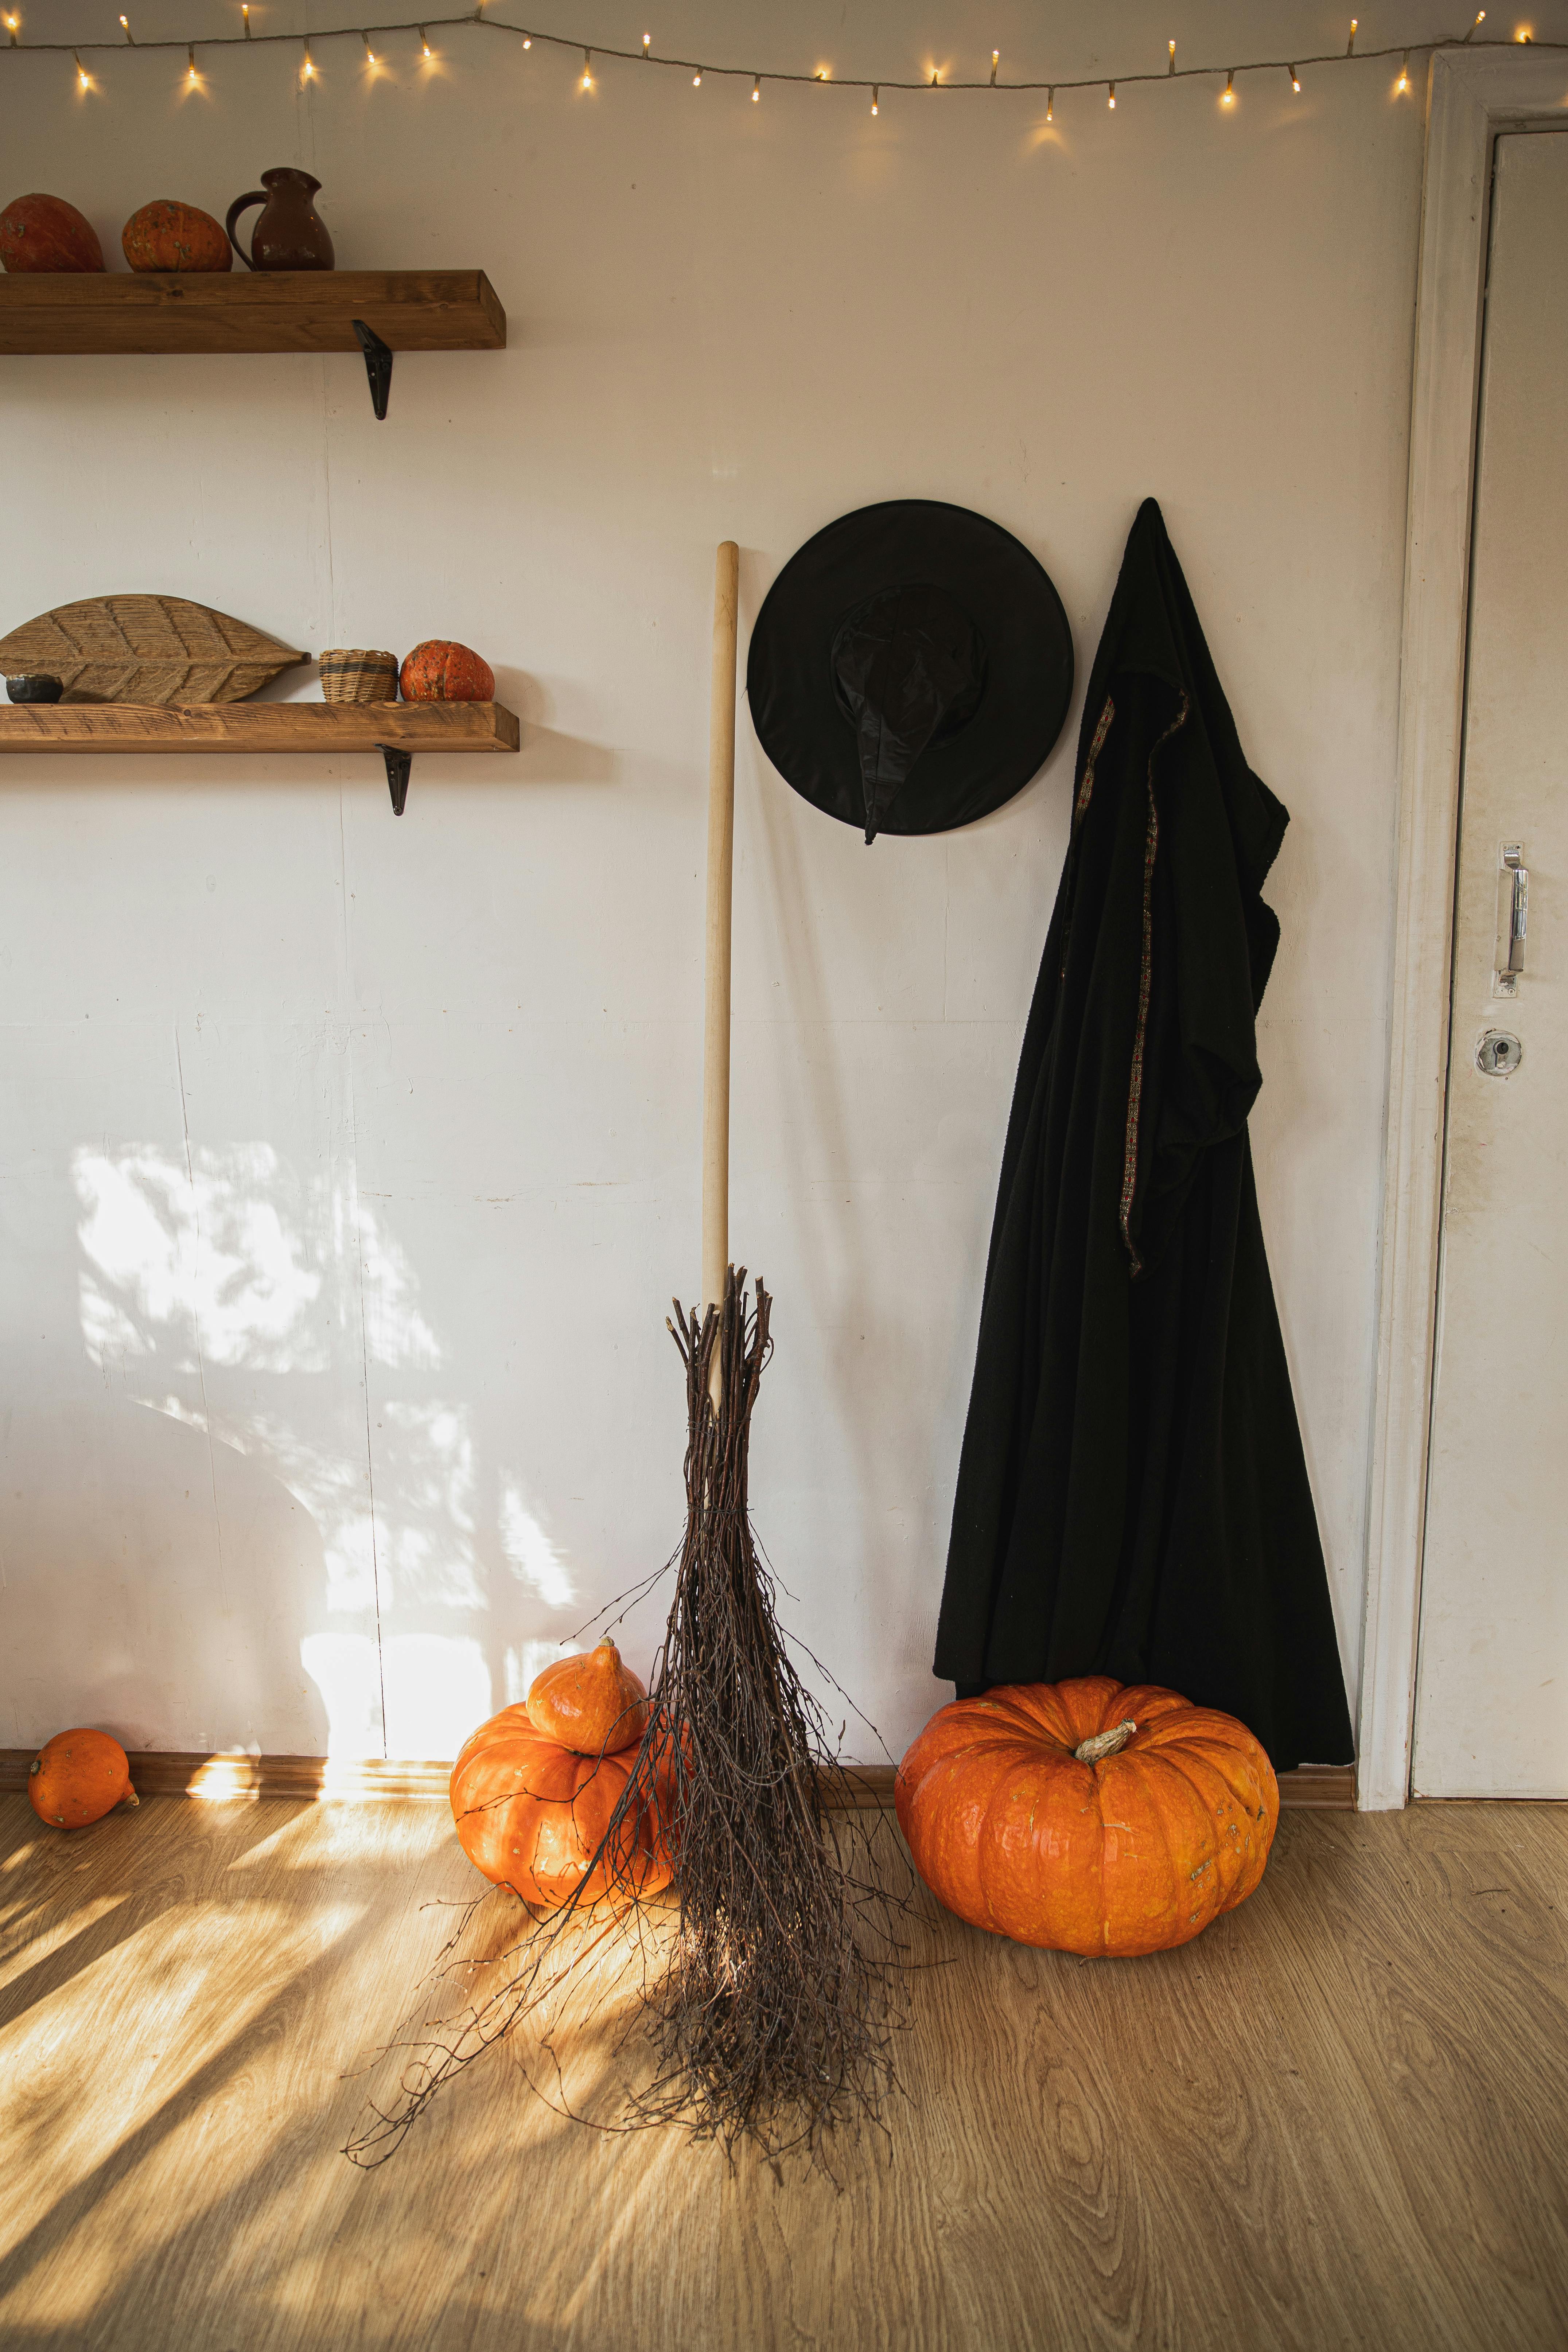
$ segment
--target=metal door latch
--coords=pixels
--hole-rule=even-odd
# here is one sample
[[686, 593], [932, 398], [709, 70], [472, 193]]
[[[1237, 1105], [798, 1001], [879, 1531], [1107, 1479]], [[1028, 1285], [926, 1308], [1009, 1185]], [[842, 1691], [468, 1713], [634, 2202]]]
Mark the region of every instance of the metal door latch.
[[1492, 995], [1516, 998], [1525, 962], [1529, 874], [1522, 863], [1522, 845], [1517, 842], [1501, 845], [1499, 878], [1495, 967]]
[[1477, 1067], [1484, 1075], [1506, 1077], [1517, 1071], [1522, 1060], [1522, 1046], [1520, 1038], [1509, 1033], [1489, 1030], [1480, 1038], [1476, 1054]]

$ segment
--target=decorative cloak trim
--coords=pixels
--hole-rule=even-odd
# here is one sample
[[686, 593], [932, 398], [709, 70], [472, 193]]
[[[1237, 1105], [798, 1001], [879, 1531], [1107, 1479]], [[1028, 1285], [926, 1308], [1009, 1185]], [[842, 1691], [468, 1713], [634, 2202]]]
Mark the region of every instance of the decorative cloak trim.
[[1096, 763], [1115, 714], [1114, 699], [1108, 696], [1099, 719], [1075, 801], [1071, 823], [1065, 884], [1067, 895], [1066, 915], [1061, 932], [1061, 961], [1058, 982], [1065, 982], [1067, 961], [1071, 933], [1071, 910], [1077, 885], [1077, 860], [1075, 853], [1079, 826], [1088, 810], [1094, 787]]
[[[1188, 695], [1183, 691], [1179, 710], [1151, 750], [1147, 775], [1148, 813], [1143, 874], [1141, 961], [1138, 1010], [1131, 1065], [1120, 1222], [1133, 1278], [1142, 1273], [1142, 1262], [1131, 1235], [1131, 1221], [1137, 1182], [1140, 1113], [1148, 1013], [1151, 1001], [1152, 956], [1152, 890], [1159, 832], [1154, 769], [1158, 754], [1167, 741], [1185, 724], [1191, 708]], [[1098, 751], [1106, 723], [1103, 719], [1094, 747]], [[1092, 756], [1085, 782], [1092, 780]]]
[[1108, 696], [1096, 728], [1089, 750], [1082, 780], [1076, 798], [1071, 829], [1076, 832], [1089, 806], [1094, 785], [1096, 762], [1114, 716], [1114, 700]]

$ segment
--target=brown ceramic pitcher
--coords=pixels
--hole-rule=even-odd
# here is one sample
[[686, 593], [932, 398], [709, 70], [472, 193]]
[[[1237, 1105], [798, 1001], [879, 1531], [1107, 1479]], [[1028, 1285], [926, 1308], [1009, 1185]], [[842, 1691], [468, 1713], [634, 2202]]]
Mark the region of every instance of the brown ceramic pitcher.
[[[262, 189], [237, 197], [228, 208], [225, 223], [234, 250], [247, 268], [258, 270], [331, 270], [335, 267], [332, 242], [311, 201], [321, 184], [306, 172], [290, 167], [277, 167], [262, 173]], [[239, 215], [258, 204], [265, 207], [251, 234], [249, 254], [234, 235]]]

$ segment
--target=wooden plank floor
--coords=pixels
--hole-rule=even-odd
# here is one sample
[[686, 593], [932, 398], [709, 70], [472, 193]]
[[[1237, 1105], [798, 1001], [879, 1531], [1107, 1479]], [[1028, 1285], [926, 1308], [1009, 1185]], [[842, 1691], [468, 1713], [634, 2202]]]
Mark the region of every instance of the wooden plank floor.
[[[392, 2165], [363, 2175], [339, 2156], [363, 2089], [342, 2070], [398, 2024], [416, 1979], [473, 1880], [437, 1807], [157, 1800], [74, 1836], [41, 1831], [24, 1798], [0, 1798], [0, 2346], [137, 2352], [709, 2352], [710, 2347], [963, 2352], [1144, 2346], [1172, 2352], [1562, 2347], [1568, 2339], [1567, 1807], [1440, 1804], [1397, 1815], [1288, 1814], [1259, 1894], [1180, 1954], [1090, 1964], [1005, 1945], [930, 1911], [907, 2035], [889, 2147], [848, 2151], [842, 2190], [649, 2133], [613, 2137], [566, 2120], [533, 2097], [504, 2053], [489, 2058], [441, 2101]], [[614, 2064], [605, 2017], [576, 2045], [574, 2086], [590, 2098]]]

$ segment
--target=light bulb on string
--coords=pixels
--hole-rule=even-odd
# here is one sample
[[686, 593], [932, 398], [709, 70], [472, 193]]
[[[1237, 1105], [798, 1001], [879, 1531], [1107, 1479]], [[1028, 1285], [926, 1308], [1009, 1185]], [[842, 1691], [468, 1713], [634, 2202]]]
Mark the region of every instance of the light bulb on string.
[[591, 92], [595, 86], [591, 69], [591, 50], [584, 48], [584, 68], [579, 86], [584, 92]]
[[642, 37], [644, 60], [649, 58], [651, 44], [651, 33], [645, 32]]
[[870, 111], [873, 116], [878, 115], [879, 109], [879, 86], [874, 85]]
[[188, 87], [195, 87], [199, 79], [198, 71], [195, 56], [194, 45], [187, 44], [187, 67], [186, 82]]
[[1532, 42], [1533, 37], [1531, 28], [1521, 26], [1517, 29], [1515, 37], [1517, 42], [1522, 44], [1529, 44]]
[[1347, 45], [1346, 56], [1351, 56], [1354, 55], [1354, 42], [1358, 27], [1358, 19], [1352, 17], [1351, 21], [1349, 39]]
[[1176, 44], [1173, 37], [1168, 42], [1168, 76], [1173, 76], [1175, 72], [1175, 64]]
[[125, 36], [126, 40], [129, 45], [134, 45], [134, 37], [131, 30], [127, 16], [121, 14], [119, 17], [119, 22]]
[[1000, 54], [998, 50], [994, 49], [992, 56], [992, 61], [990, 78], [990, 86], [995, 88]]
[[301, 80], [309, 81], [314, 79], [316, 71], [309, 40], [305, 40], [302, 45], [303, 48], [303, 60], [301, 69]]
[[1230, 69], [1227, 73], [1226, 88], [1221, 100], [1222, 106], [1232, 107], [1236, 102], [1234, 89], [1234, 69]]
[[753, 87], [751, 96], [753, 103], [760, 102], [761, 91], [760, 75], [753, 78]]
[[1409, 93], [1410, 86], [1408, 68], [1409, 53], [1407, 49], [1404, 54], [1401, 69], [1395, 87], [1395, 95]]
[[244, 39], [249, 40], [253, 37], [250, 21], [250, 11], [247, 0], [242, 0], [241, 12]]
[[9, 46], [18, 47], [19, 16], [13, 13], [7, 13], [4, 19], [5, 26], [9, 37]]
[[426, 61], [433, 60], [434, 54], [429, 45], [426, 29], [423, 25], [416, 27], [420, 40], [422, 58]]
[[1108, 84], [1108, 110], [1114, 110], [1116, 106], [1116, 84], [1112, 81]]
[[1463, 37], [1465, 44], [1469, 42], [1485, 20], [1486, 11], [1482, 9], [1477, 13], [1473, 24]]
[[1054, 123], [1054, 86], [1047, 89], [1047, 103], [1046, 119], [1047, 125]]
[[1292, 64], [1288, 69], [1293, 92], [1300, 95], [1301, 89], [1301, 85], [1297, 69]]
[[531, 47], [531, 36], [524, 36], [522, 42], [522, 47], [526, 50]]
[[700, 88], [702, 78], [700, 68], [693, 74], [693, 88]]
[[86, 93], [91, 87], [90, 78], [82, 63], [78, 51], [73, 48], [72, 53], [78, 77], [79, 89], [82, 93]]

